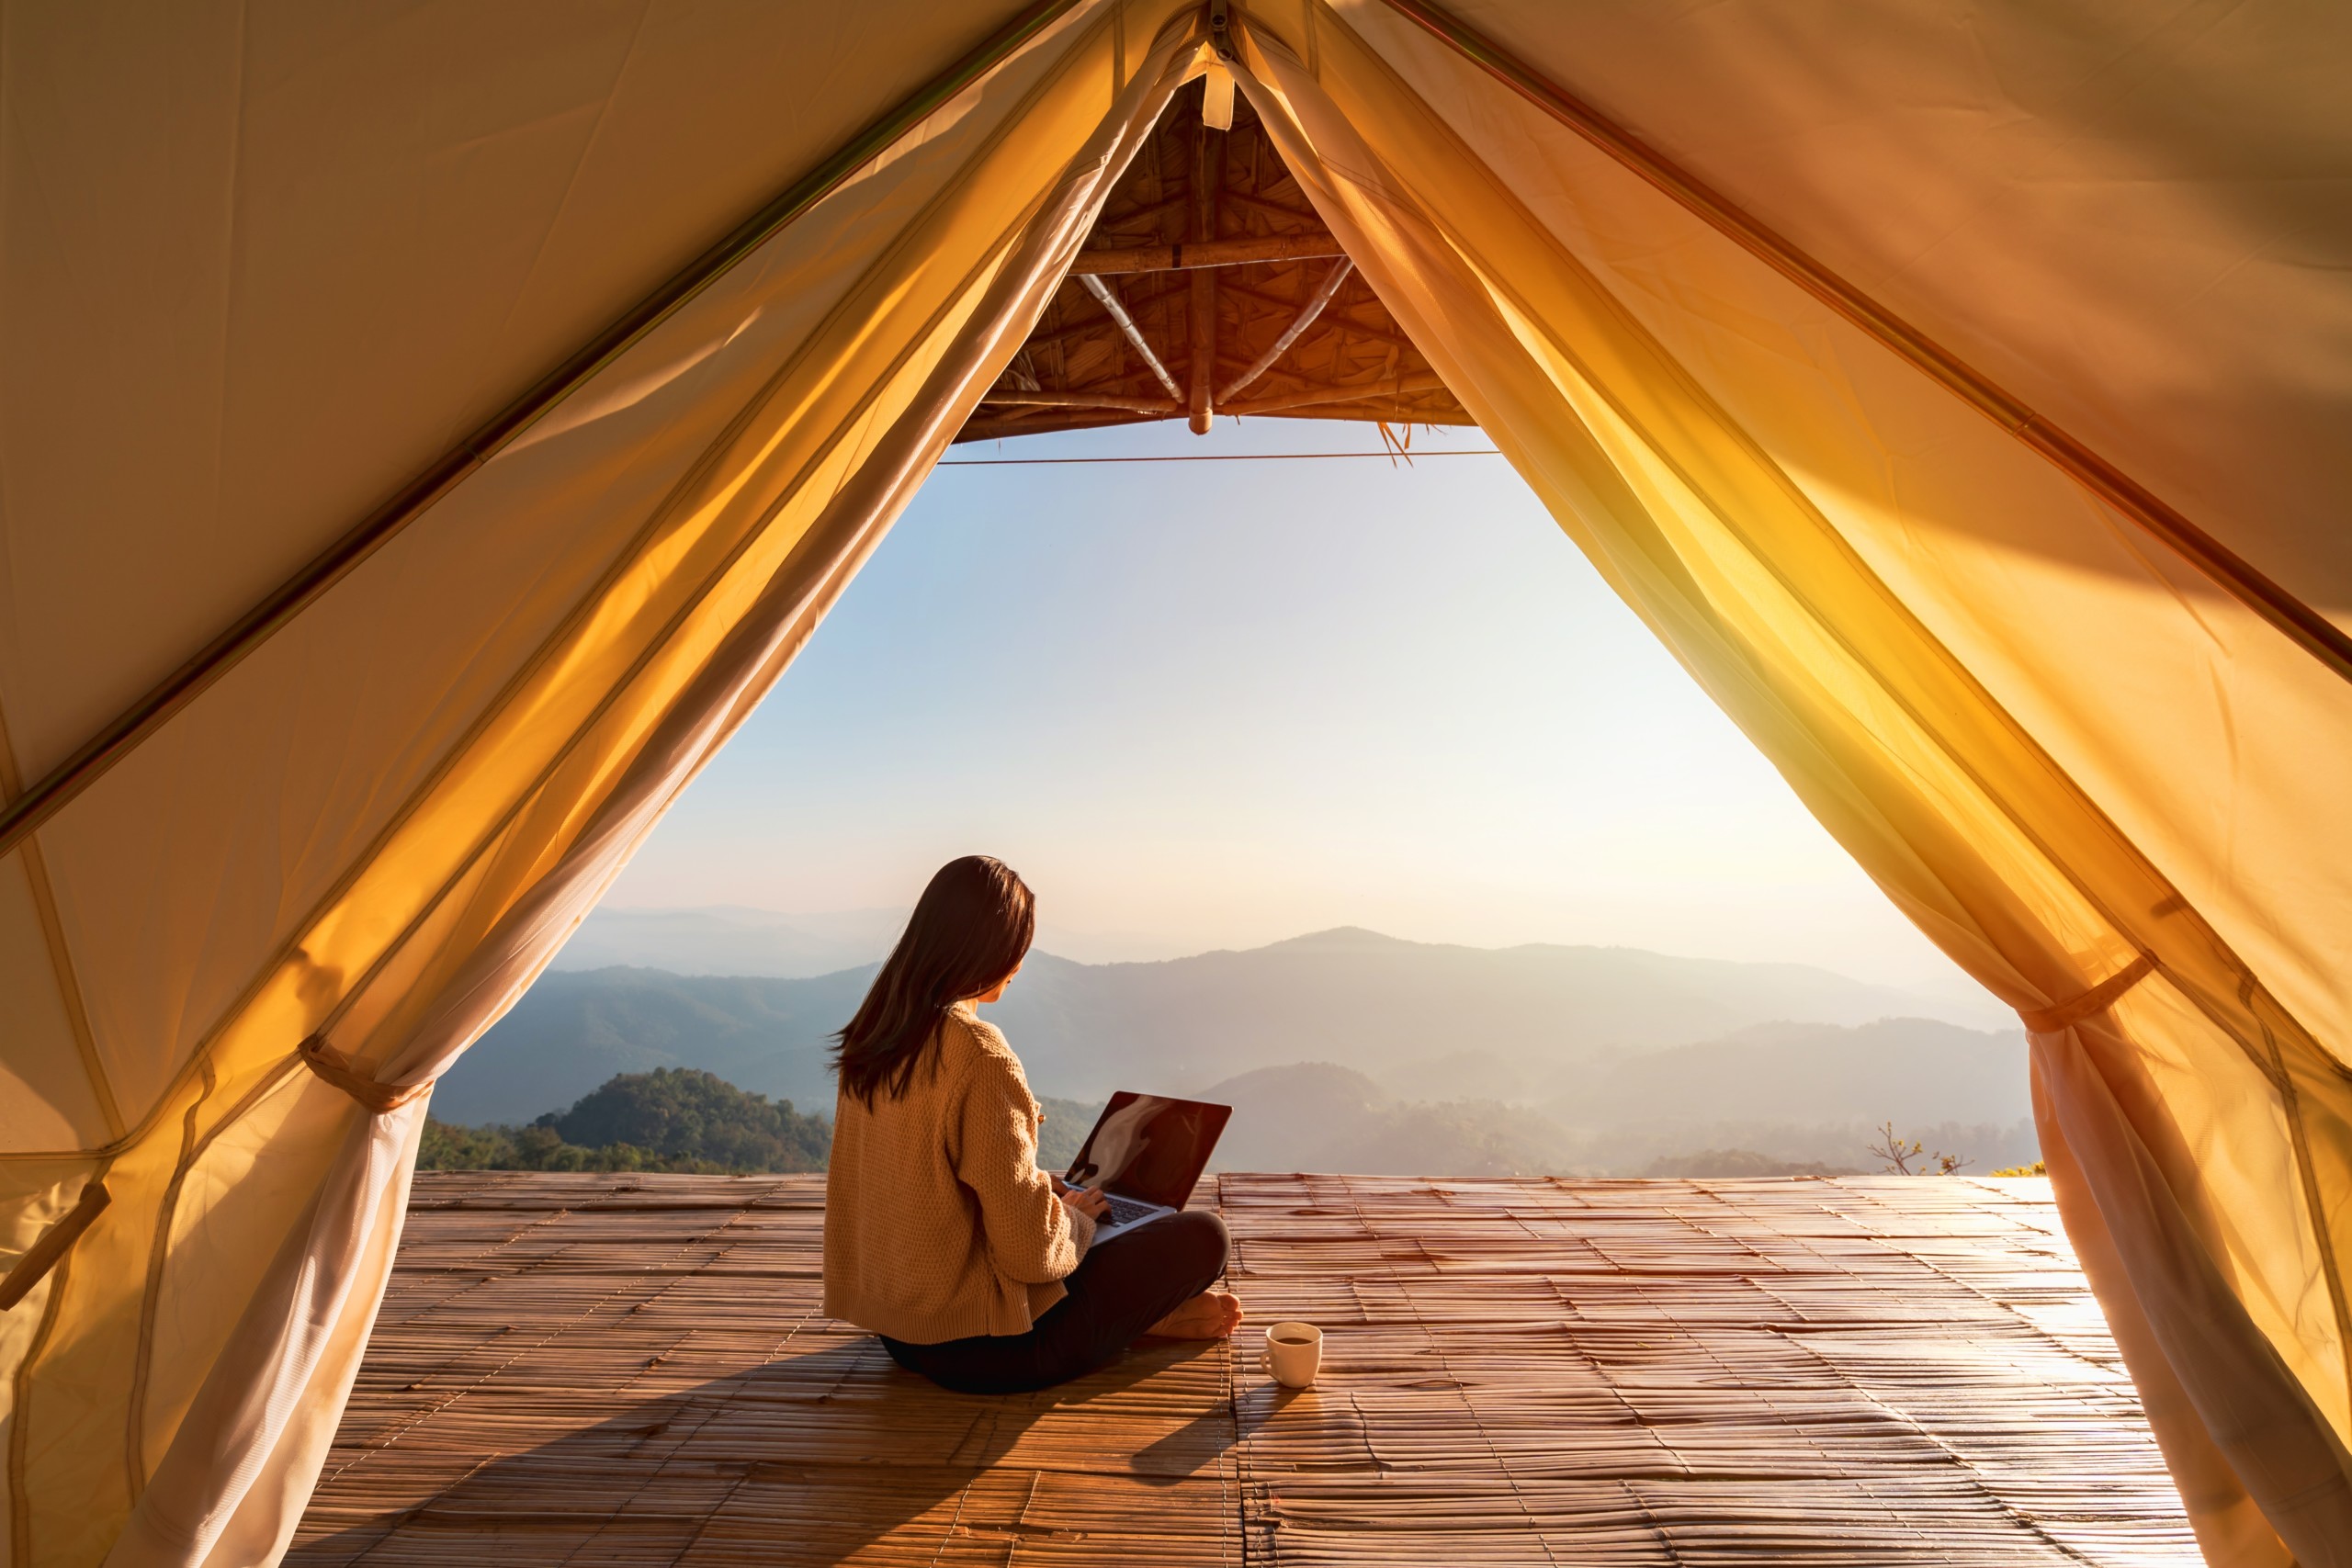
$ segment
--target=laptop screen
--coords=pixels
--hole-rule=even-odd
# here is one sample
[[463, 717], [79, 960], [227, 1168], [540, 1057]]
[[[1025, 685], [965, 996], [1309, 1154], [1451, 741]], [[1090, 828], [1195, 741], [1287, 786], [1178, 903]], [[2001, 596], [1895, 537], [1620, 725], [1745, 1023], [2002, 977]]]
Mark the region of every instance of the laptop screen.
[[1113, 1095], [1065, 1179], [1070, 1183], [1172, 1208], [1182, 1207], [1205, 1167], [1232, 1111], [1229, 1106], [1123, 1091]]

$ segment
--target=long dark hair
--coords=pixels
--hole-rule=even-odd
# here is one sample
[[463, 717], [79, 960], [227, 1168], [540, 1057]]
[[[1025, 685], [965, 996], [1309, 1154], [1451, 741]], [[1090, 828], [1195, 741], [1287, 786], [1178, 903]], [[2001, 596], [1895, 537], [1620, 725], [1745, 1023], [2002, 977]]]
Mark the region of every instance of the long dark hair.
[[1035, 936], [1035, 897], [1015, 872], [995, 858], [974, 855], [953, 860], [936, 873], [922, 894], [903, 934], [881, 967], [856, 1015], [835, 1037], [834, 1064], [842, 1088], [872, 1110], [877, 1091], [892, 1100], [904, 1093], [919, 1066], [934, 1057], [938, 1031], [947, 1010], [959, 1000], [984, 993], [1009, 976], [1023, 959]]

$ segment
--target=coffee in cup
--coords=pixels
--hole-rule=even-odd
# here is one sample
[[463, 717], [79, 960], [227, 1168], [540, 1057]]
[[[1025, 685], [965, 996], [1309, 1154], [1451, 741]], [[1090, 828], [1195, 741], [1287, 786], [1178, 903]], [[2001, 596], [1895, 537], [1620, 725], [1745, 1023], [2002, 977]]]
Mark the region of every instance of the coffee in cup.
[[1267, 1329], [1262, 1362], [1277, 1382], [1286, 1387], [1303, 1389], [1313, 1385], [1319, 1370], [1323, 1337], [1321, 1329], [1304, 1322], [1287, 1321], [1272, 1324]]

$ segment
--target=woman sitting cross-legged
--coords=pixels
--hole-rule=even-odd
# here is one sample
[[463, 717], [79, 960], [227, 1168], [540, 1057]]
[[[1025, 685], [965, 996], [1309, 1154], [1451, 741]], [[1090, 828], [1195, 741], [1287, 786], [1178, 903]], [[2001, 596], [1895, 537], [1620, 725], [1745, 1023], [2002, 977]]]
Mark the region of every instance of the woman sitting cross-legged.
[[839, 1093], [828, 1183], [824, 1247], [825, 1313], [875, 1331], [898, 1363], [962, 1393], [1011, 1393], [1046, 1388], [1108, 1364], [1138, 1335], [1208, 1339], [1230, 1336], [1241, 1317], [1234, 1296], [1209, 1289], [1225, 1269], [1228, 1236], [1216, 1214], [1188, 1211], [1150, 1222], [1091, 1246], [1102, 1197], [1066, 1187], [1035, 1164], [1041, 1113], [1011, 1046], [973, 1008], [1000, 998], [1035, 937], [1034, 896], [1000, 861], [976, 856], [953, 861], [935, 874], [856, 1015], [837, 1038]]

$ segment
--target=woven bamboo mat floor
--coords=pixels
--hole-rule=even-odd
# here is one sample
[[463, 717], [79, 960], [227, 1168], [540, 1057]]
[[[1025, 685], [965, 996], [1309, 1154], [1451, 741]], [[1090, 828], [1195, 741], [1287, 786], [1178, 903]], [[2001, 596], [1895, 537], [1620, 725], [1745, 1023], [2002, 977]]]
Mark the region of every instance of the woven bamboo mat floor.
[[1924, 1179], [1698, 1182], [1224, 1176], [1204, 1190], [1238, 1238], [1232, 1280], [1257, 1323], [1304, 1315], [1330, 1331], [1326, 1377], [1316, 1390], [1287, 1394], [1227, 1347], [1159, 1347], [1067, 1389], [1020, 1400], [956, 1397], [895, 1370], [870, 1339], [818, 1315], [821, 1179], [465, 1174], [421, 1176], [393, 1283], [341, 1432], [289, 1562], [307, 1564], [1134, 1563], [2193, 1565], [2199, 1559], [2128, 1382], [2039, 1182]]

